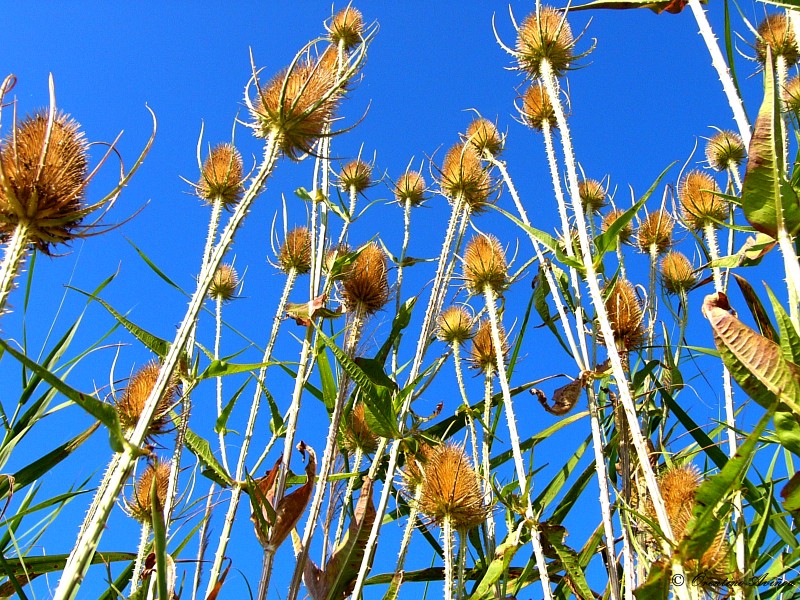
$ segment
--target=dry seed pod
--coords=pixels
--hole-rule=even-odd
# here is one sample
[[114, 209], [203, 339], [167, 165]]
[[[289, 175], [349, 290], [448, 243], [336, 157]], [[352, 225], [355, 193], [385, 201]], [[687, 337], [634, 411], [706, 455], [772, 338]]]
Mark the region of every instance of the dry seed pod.
[[[616, 220], [624, 214], [624, 211], [619, 209], [614, 208], [604, 215], [601, 224], [601, 229], [604, 233], [613, 225]], [[621, 243], [630, 243], [633, 237], [633, 227], [630, 221], [618, 232], [618, 238]]]
[[766, 48], [771, 47], [773, 57], [783, 57], [789, 67], [795, 64], [800, 56], [800, 52], [793, 28], [785, 13], [775, 13], [766, 17], [758, 27], [758, 36], [755, 47], [758, 61], [763, 65], [766, 61]]
[[537, 81], [531, 84], [525, 93], [521, 110], [523, 118], [526, 124], [532, 128], [538, 130], [542, 130], [545, 122], [552, 128], [557, 128], [557, 122], [553, 106], [542, 83]]
[[707, 160], [710, 166], [717, 171], [723, 171], [732, 166], [739, 166], [743, 161], [745, 157], [745, 148], [741, 137], [737, 133], [727, 130], [723, 130], [714, 135], [708, 140], [705, 151]]
[[795, 114], [796, 115], [800, 114], [800, 77], [794, 76], [788, 81], [784, 90], [783, 98], [785, 104], [786, 110]]
[[348, 193], [352, 191], [356, 193], [361, 193], [372, 185], [371, 175], [372, 173], [372, 167], [368, 164], [361, 160], [355, 160], [346, 164], [341, 170], [339, 174], [339, 184], [343, 192]]
[[368, 315], [373, 314], [382, 308], [389, 300], [389, 289], [387, 275], [387, 257], [377, 243], [373, 242], [364, 247], [356, 259], [348, 269], [342, 284], [344, 303], [348, 311], [353, 311]]
[[555, 75], [560, 76], [565, 73], [574, 57], [573, 49], [575, 42], [569, 25], [564, 17], [564, 13], [548, 6], [542, 6], [538, 15], [534, 12], [525, 18], [518, 30], [518, 34], [516, 51], [519, 67], [528, 74], [532, 80], [541, 77], [541, 62], [548, 60]]
[[370, 454], [376, 451], [379, 440], [379, 436], [372, 432], [366, 419], [366, 414], [365, 405], [359, 401], [352, 409], [343, 424], [342, 439], [343, 446], [352, 454], [360, 449], [365, 454]]
[[225, 143], [213, 148], [203, 164], [200, 180], [197, 185], [197, 195], [211, 204], [218, 199], [226, 209], [232, 209], [242, 198], [244, 189], [243, 184], [243, 163], [240, 153], [233, 145]]
[[48, 129], [49, 115], [45, 112], [39, 112], [25, 118], [4, 141], [0, 149], [0, 159], [5, 182], [0, 188], [0, 231], [8, 231], [21, 222], [27, 223], [29, 239], [42, 252], [50, 254], [53, 246], [82, 236], [80, 225], [86, 213], [83, 202], [88, 173], [87, 143], [78, 123], [65, 114], [55, 113], [52, 124]]
[[722, 221], [728, 217], [729, 211], [727, 201], [717, 195], [720, 191], [713, 177], [703, 171], [693, 170], [687, 174], [679, 186], [678, 195], [684, 220], [689, 228], [696, 231], [701, 230], [708, 225], [716, 225], [717, 221]]
[[[485, 373], [494, 373], [497, 369], [497, 353], [492, 339], [491, 324], [488, 319], [484, 319], [480, 324], [472, 340], [472, 345], [469, 356], [469, 361], [473, 367], [481, 370]], [[500, 331], [500, 336], [502, 345], [501, 354], [504, 361], [509, 351], [509, 345], [508, 345], [505, 332], [501, 324], [498, 324]]]
[[473, 212], [479, 212], [482, 204], [488, 201], [492, 186], [491, 178], [486, 170], [482, 167], [480, 159], [473, 146], [462, 143], [456, 143], [446, 154], [442, 165], [440, 183], [443, 194], [452, 200], [461, 197]]
[[613, 329], [618, 346], [625, 350], [632, 350], [641, 345], [645, 333], [643, 323], [644, 317], [641, 305], [635, 291], [634, 287], [629, 281], [618, 278], [606, 295], [605, 306], [611, 327]]
[[475, 295], [482, 294], [486, 288], [496, 293], [503, 291], [507, 285], [508, 269], [505, 258], [505, 254], [498, 239], [492, 235], [480, 234], [472, 238], [466, 246], [464, 253], [464, 270], [463, 277], [470, 292]]
[[586, 179], [579, 182], [578, 190], [580, 198], [585, 208], [592, 212], [599, 212], [606, 204], [605, 200], [606, 196], [606, 191], [601, 182], [594, 179]]
[[307, 227], [297, 227], [288, 232], [279, 252], [278, 258], [278, 262], [282, 270], [287, 273], [293, 269], [299, 274], [304, 274], [310, 271], [311, 263], [311, 236]]
[[693, 266], [687, 257], [682, 253], [675, 251], [670, 251], [662, 258], [661, 265], [661, 277], [662, 283], [667, 293], [675, 295], [686, 293], [697, 283], [698, 277], [695, 273]]
[[163, 509], [166, 502], [171, 467], [169, 461], [162, 462], [157, 459], [150, 465], [149, 463], [135, 484], [132, 498], [126, 502], [130, 515], [140, 523], [152, 523], [152, 514], [153, 510], [151, 490], [155, 480], [156, 496], [159, 509]]
[[437, 336], [440, 340], [450, 344], [455, 343], [461, 345], [473, 336], [472, 325], [472, 319], [468, 312], [463, 307], [457, 306], [451, 306], [440, 314], [437, 321]]
[[227, 302], [233, 299], [239, 282], [238, 275], [232, 265], [223, 262], [219, 267], [215, 273], [208, 291], [208, 294], [212, 299]]
[[348, 6], [334, 15], [331, 19], [330, 24], [327, 28], [329, 33], [329, 38], [332, 43], [336, 45], [342, 44], [347, 51], [359, 44], [362, 38], [364, 27], [363, 17], [361, 12], [352, 6]]
[[[153, 389], [160, 373], [161, 365], [154, 360], [146, 364], [131, 377], [126, 388], [115, 405], [122, 429], [130, 430], [135, 428], [141, 415], [148, 397]], [[174, 403], [177, 392], [177, 381], [173, 378], [157, 404], [152, 421], [148, 430], [148, 435], [155, 435], [163, 433], [168, 423], [168, 413]]]
[[413, 206], [419, 206], [425, 199], [426, 184], [424, 179], [420, 173], [415, 171], [408, 171], [401, 176], [396, 183], [393, 190], [394, 196], [398, 203], [403, 204], [407, 201]]
[[446, 519], [450, 519], [453, 529], [459, 531], [467, 531], [483, 523], [488, 511], [484, 504], [479, 477], [462, 447], [450, 444], [443, 444], [434, 449], [428, 458], [423, 470], [423, 488], [419, 510], [440, 526]]
[[504, 141], [495, 124], [484, 118], [478, 118], [471, 122], [467, 129], [466, 136], [468, 143], [472, 145], [481, 156], [485, 152], [493, 156], [499, 155], [502, 151]]
[[636, 241], [639, 248], [643, 253], [650, 253], [651, 246], [655, 246], [656, 251], [659, 255], [667, 250], [672, 244], [672, 233], [674, 225], [674, 220], [665, 210], [658, 210], [647, 215], [640, 225], [636, 233]]

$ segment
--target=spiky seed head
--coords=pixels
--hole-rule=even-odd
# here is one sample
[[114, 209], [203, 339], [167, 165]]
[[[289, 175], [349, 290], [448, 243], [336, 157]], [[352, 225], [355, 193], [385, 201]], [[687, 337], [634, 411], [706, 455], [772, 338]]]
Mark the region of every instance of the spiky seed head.
[[640, 346], [644, 338], [645, 332], [643, 324], [644, 317], [642, 308], [634, 287], [629, 281], [618, 278], [609, 291], [607, 289], [605, 305], [611, 327], [614, 332], [617, 345], [625, 350], [632, 350]]
[[148, 464], [134, 485], [134, 494], [127, 503], [127, 507], [131, 516], [140, 523], [152, 524], [153, 507], [151, 493], [152, 486], [155, 480], [156, 496], [159, 509], [163, 509], [167, 498], [170, 470], [170, 462], [155, 460], [152, 464]]
[[389, 300], [389, 290], [387, 274], [387, 259], [385, 253], [376, 242], [371, 242], [364, 247], [356, 259], [348, 269], [342, 283], [344, 304], [347, 310], [369, 315], [373, 314], [382, 308]]
[[296, 227], [288, 232], [279, 252], [278, 259], [279, 264], [282, 270], [287, 273], [293, 269], [299, 274], [303, 274], [308, 273], [311, 267], [311, 235], [307, 227]]
[[[624, 211], [619, 209], [614, 208], [607, 212], [603, 217], [601, 223], [601, 230], [604, 232], [608, 230], [624, 213]], [[633, 227], [630, 221], [618, 232], [618, 238], [621, 243], [630, 243], [633, 237]]]
[[346, 244], [341, 244], [328, 250], [325, 255], [325, 258], [323, 262], [323, 271], [330, 277], [340, 278], [346, 275], [349, 266], [345, 268], [342, 272], [334, 272], [337, 261], [351, 252], [351, 248]]
[[403, 490], [408, 498], [412, 498], [416, 495], [416, 491], [419, 486], [423, 485], [424, 477], [424, 469], [436, 446], [432, 445], [426, 441], [422, 440], [418, 442], [415, 450], [406, 452], [405, 463], [402, 473]]
[[267, 138], [275, 134], [278, 147], [290, 159], [297, 160], [311, 151], [317, 139], [321, 136], [332, 119], [342, 93], [335, 69], [328, 61], [302, 60], [289, 69], [285, 69], [258, 90], [257, 98], [252, 104], [251, 114], [254, 120], [253, 128], [256, 137]]
[[561, 76], [567, 71], [574, 57], [573, 51], [575, 42], [569, 25], [564, 17], [564, 13], [548, 6], [542, 6], [538, 15], [533, 13], [526, 17], [519, 28], [516, 49], [519, 66], [532, 80], [541, 77], [541, 65], [543, 61], [548, 60], [556, 76]]
[[662, 258], [661, 265], [661, 277], [662, 283], [667, 293], [677, 295], [685, 293], [697, 283], [698, 277], [691, 262], [683, 253], [676, 251], [670, 251]]
[[226, 209], [232, 209], [242, 198], [244, 189], [243, 184], [243, 163], [241, 155], [233, 145], [225, 143], [213, 148], [203, 164], [200, 180], [197, 185], [198, 196], [210, 203], [219, 200]]
[[483, 155], [486, 152], [493, 156], [499, 155], [503, 149], [504, 140], [494, 123], [484, 118], [477, 118], [471, 122], [467, 129], [466, 136], [467, 141], [476, 149], [479, 155]]
[[399, 204], [404, 205], [407, 200], [413, 206], [418, 206], [425, 200], [426, 182], [420, 173], [416, 171], [408, 171], [399, 178], [394, 187], [393, 191], [395, 198]]
[[[131, 377], [126, 388], [116, 403], [116, 408], [122, 429], [130, 430], [135, 428], [142, 413], [147, 399], [155, 385], [162, 366], [156, 361], [148, 362]], [[152, 421], [148, 430], [148, 435], [155, 435], [163, 433], [168, 423], [168, 413], [174, 403], [178, 390], [177, 380], [173, 377], [157, 404]]]
[[586, 179], [579, 182], [578, 190], [581, 201], [588, 211], [597, 212], [606, 205], [606, 191], [601, 182], [594, 179]]
[[645, 253], [650, 253], [651, 246], [655, 246], [656, 251], [659, 255], [663, 253], [672, 245], [672, 233], [674, 226], [674, 220], [666, 211], [659, 209], [659, 210], [649, 213], [640, 224], [636, 234], [636, 242], [640, 250]]
[[224, 263], [219, 266], [214, 275], [208, 294], [212, 299], [227, 302], [233, 299], [235, 296], [236, 289], [239, 283], [238, 274], [231, 264]]
[[464, 270], [463, 277], [470, 292], [476, 295], [481, 294], [487, 289], [500, 293], [507, 285], [508, 270], [503, 249], [498, 239], [492, 235], [480, 234], [474, 237], [467, 243], [464, 253]]
[[795, 114], [796, 115], [800, 114], [800, 76], [794, 76], [788, 81], [784, 90], [783, 98], [786, 110]]
[[701, 230], [707, 225], [716, 225], [716, 221], [722, 221], [728, 217], [729, 210], [727, 201], [717, 195], [720, 191], [718, 185], [711, 175], [703, 171], [693, 170], [685, 176], [678, 190], [678, 195], [684, 220], [689, 228], [696, 231]]
[[81, 236], [80, 225], [85, 215], [83, 199], [88, 175], [87, 143], [78, 123], [65, 114], [57, 111], [48, 135], [49, 114], [42, 111], [27, 117], [9, 134], [0, 147], [0, 158], [6, 185], [0, 187], [0, 231], [13, 229], [20, 221], [28, 223], [29, 239], [42, 252], [50, 255], [53, 246]]
[[537, 81], [531, 84], [526, 91], [523, 97], [522, 111], [522, 116], [526, 124], [532, 128], [538, 130], [542, 130], [545, 122], [553, 129], [558, 128], [555, 112], [549, 97], [542, 83]]
[[758, 61], [763, 65], [766, 61], [767, 46], [771, 48], [773, 57], [782, 56], [789, 67], [798, 62], [800, 52], [793, 28], [785, 13], [775, 13], [766, 17], [758, 27], [758, 36], [755, 47]]
[[[497, 371], [497, 358], [498, 354], [492, 338], [491, 323], [489, 319], [484, 319], [479, 325], [477, 331], [472, 339], [472, 344], [468, 358], [473, 368], [479, 369], [485, 373], [490, 374]], [[499, 354], [505, 359], [509, 351], [509, 347], [504, 329], [502, 324], [498, 324], [502, 347]]]
[[487, 508], [484, 504], [479, 477], [462, 447], [451, 444], [442, 444], [434, 449], [423, 468], [423, 488], [419, 510], [440, 526], [449, 517], [454, 529], [460, 531], [467, 531], [483, 523], [487, 515]]
[[359, 44], [362, 38], [364, 27], [363, 16], [361, 12], [352, 6], [348, 6], [337, 13], [333, 16], [328, 27], [330, 41], [336, 45], [342, 44], [347, 51]]
[[459, 142], [454, 145], [446, 154], [442, 166], [440, 184], [443, 194], [453, 200], [459, 197], [469, 206], [473, 213], [481, 212], [481, 205], [487, 202], [491, 193], [492, 185], [489, 173], [483, 168], [479, 155], [473, 146]]
[[745, 157], [745, 148], [741, 136], [733, 131], [727, 130], [723, 130], [718, 132], [708, 140], [705, 151], [707, 160], [710, 166], [717, 171], [726, 171], [729, 167], [741, 165]]
[[350, 453], [354, 453], [359, 449], [365, 454], [369, 454], [374, 453], [378, 446], [379, 436], [371, 430], [366, 418], [366, 412], [365, 405], [360, 402], [353, 407], [343, 425], [342, 439], [343, 445]]
[[343, 166], [339, 174], [339, 184], [343, 192], [348, 193], [352, 191], [359, 194], [372, 185], [371, 175], [372, 173], [372, 167], [368, 164], [361, 160], [354, 160]]
[[442, 312], [439, 316], [437, 322], [437, 338], [449, 344], [455, 343], [461, 345], [473, 336], [472, 319], [466, 309], [460, 306], [451, 306]]

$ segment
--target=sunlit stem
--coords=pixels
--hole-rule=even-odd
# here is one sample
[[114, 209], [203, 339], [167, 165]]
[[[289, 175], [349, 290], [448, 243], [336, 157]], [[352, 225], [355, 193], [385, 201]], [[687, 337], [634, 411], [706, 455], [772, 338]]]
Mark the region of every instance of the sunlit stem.
[[622, 250], [622, 244], [618, 240], [616, 251], [617, 256], [619, 265], [620, 275], [621, 279], [627, 279], [627, 275], [626, 270], [624, 256]]
[[[215, 321], [216, 327], [215, 331], [214, 352], [214, 359], [218, 361], [220, 358], [220, 348], [222, 324], [222, 305], [223, 301], [221, 297], [215, 298]], [[218, 439], [220, 447], [220, 453], [223, 466], [226, 472], [231, 473], [227, 461], [227, 454], [225, 440], [225, 429], [223, 426], [218, 433]], [[223, 410], [223, 387], [222, 376], [216, 378], [216, 395], [217, 417], [221, 418]]]
[[149, 541], [151, 530], [151, 525], [147, 522], [141, 523], [140, 539], [133, 571], [131, 577], [131, 592], [134, 593], [140, 581], [144, 565], [144, 561], [147, 555], [150, 545]]
[[458, 529], [459, 547], [457, 561], [457, 600], [462, 600], [465, 590], [465, 576], [467, 540], [465, 528]]
[[458, 387], [463, 401], [466, 418], [470, 434], [473, 460], [473, 464], [478, 465], [477, 434], [473, 417], [471, 412], [471, 408], [464, 383], [461, 365], [460, 346], [459, 341], [453, 341], [451, 344]]
[[198, 535], [198, 550], [196, 562], [197, 562], [193, 580], [191, 600], [196, 600], [199, 589], [202, 579], [202, 574], [205, 557], [205, 553], [207, 545], [209, 528], [213, 505], [213, 497], [216, 485], [212, 482], [209, 488], [203, 513], [203, 520]]
[[[484, 410], [483, 414], [484, 428], [482, 439], [482, 466], [481, 473], [483, 481], [484, 502], [491, 506], [493, 501], [493, 491], [491, 483], [491, 469], [490, 456], [493, 437], [491, 420], [493, 389], [493, 369], [486, 371], [484, 375]], [[496, 525], [493, 513], [489, 511], [486, 524], [487, 546], [487, 553], [492, 554], [496, 546]]]
[[222, 210], [222, 205], [221, 196], [214, 199], [212, 206], [212, 210], [206, 242], [204, 248], [202, 263], [204, 266], [208, 263], [213, 245], [216, 238]]
[[648, 338], [647, 344], [648, 348], [647, 353], [648, 361], [652, 359], [654, 348], [654, 343], [657, 314], [656, 289], [658, 250], [657, 245], [653, 243], [649, 248], [649, 268], [648, 291], [646, 311], [649, 317]]
[[[395, 314], [399, 314], [402, 303], [402, 287], [404, 271], [404, 266], [410, 235], [410, 225], [411, 203], [410, 199], [406, 199], [403, 206], [404, 224], [404, 233], [399, 262], [397, 266], [396, 293], [396, 309]], [[398, 350], [399, 340], [393, 351], [392, 358], [392, 372], [397, 373]]]
[[783, 257], [786, 275], [789, 300], [790, 316], [792, 322], [796, 330], [800, 333], [800, 313], [798, 307], [798, 303], [800, 300], [800, 265], [792, 239], [782, 226], [778, 232], [778, 241]]
[[409, 510], [408, 519], [405, 527], [397, 562], [395, 573], [403, 571], [405, 560], [413, 533], [416, 528], [417, 521], [418, 509], [422, 497], [423, 487], [421, 484], [415, 487], [413, 501], [409, 502]]
[[444, 517], [442, 526], [443, 530], [444, 572], [444, 591], [443, 596], [444, 600], [453, 600], [453, 588], [454, 584], [453, 567], [453, 533], [451, 517], [448, 513]]
[[8, 297], [14, 286], [14, 282], [21, 269], [28, 251], [29, 243], [29, 224], [24, 221], [20, 221], [13, 230], [11, 236], [6, 244], [2, 265], [0, 265], [0, 316], [4, 311]]
[[[353, 463], [350, 470], [354, 475], [349, 478], [345, 494], [342, 503], [337, 527], [334, 538], [333, 546], [337, 547], [341, 539], [344, 529], [345, 518], [352, 500], [352, 496], [355, 483], [357, 481], [363, 457], [363, 452], [361, 448], [357, 447], [354, 454]], [[323, 551], [325, 551], [327, 544], [323, 543]]]

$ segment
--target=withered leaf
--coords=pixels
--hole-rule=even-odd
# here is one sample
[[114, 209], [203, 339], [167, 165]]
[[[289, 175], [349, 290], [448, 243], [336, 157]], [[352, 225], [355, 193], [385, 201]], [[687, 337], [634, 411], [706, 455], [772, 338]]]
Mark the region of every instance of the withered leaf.
[[325, 305], [327, 298], [327, 294], [323, 294], [305, 303], [287, 303], [286, 308], [286, 318], [293, 318], [299, 326], [310, 326], [315, 318], [335, 318], [341, 316], [341, 309], [333, 310], [328, 309]]
[[568, 384], [559, 388], [554, 391], [552, 399], [552, 406], [549, 405], [545, 393], [537, 389], [531, 389], [530, 392], [535, 395], [545, 410], [549, 413], [558, 416], [563, 416], [572, 410], [575, 406], [580, 398], [582, 390], [585, 386], [590, 373], [586, 372]]

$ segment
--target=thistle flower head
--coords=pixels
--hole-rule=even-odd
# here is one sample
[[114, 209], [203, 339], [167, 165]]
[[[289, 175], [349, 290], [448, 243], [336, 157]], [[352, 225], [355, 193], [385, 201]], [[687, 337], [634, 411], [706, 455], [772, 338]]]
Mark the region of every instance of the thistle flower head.
[[579, 182], [578, 190], [580, 199], [587, 211], [598, 212], [605, 206], [606, 191], [602, 183], [594, 179], [586, 179]]
[[677, 295], [685, 293], [697, 283], [698, 277], [691, 262], [683, 253], [676, 251], [670, 251], [662, 258], [660, 271], [662, 283], [667, 293]]
[[353, 48], [361, 41], [364, 29], [364, 23], [362, 13], [352, 6], [348, 6], [335, 14], [331, 19], [328, 28], [330, 42], [336, 45], [342, 44], [346, 50]]
[[448, 518], [455, 530], [467, 531], [483, 523], [487, 515], [487, 508], [484, 504], [479, 477], [462, 447], [451, 444], [442, 444], [432, 451], [423, 470], [423, 488], [419, 510], [440, 526]]
[[293, 270], [300, 275], [309, 272], [311, 265], [311, 236], [307, 227], [297, 227], [288, 232], [278, 254], [278, 262], [282, 270], [287, 273]]
[[437, 322], [437, 338], [449, 344], [455, 343], [461, 345], [473, 336], [472, 319], [467, 310], [460, 306], [451, 306], [442, 312], [439, 316]]
[[464, 270], [463, 277], [470, 292], [476, 295], [483, 293], [486, 288], [499, 293], [507, 286], [508, 269], [505, 258], [505, 254], [498, 239], [492, 235], [480, 234], [472, 238], [466, 246], [464, 253]]
[[727, 218], [729, 211], [727, 201], [717, 195], [720, 191], [714, 179], [708, 173], [698, 170], [693, 170], [686, 175], [678, 189], [678, 195], [684, 220], [689, 228], [696, 231], [701, 230], [708, 225], [716, 225], [716, 221], [722, 221]]
[[360, 449], [365, 454], [370, 454], [376, 451], [378, 446], [379, 436], [371, 430], [366, 418], [366, 414], [365, 405], [360, 402], [353, 407], [348, 416], [343, 422], [342, 441], [345, 448], [351, 453], [353, 453]]
[[482, 204], [488, 201], [492, 188], [492, 182], [489, 173], [483, 168], [479, 155], [472, 145], [457, 142], [446, 154], [441, 168], [440, 183], [443, 194], [452, 200], [461, 197], [474, 213], [480, 212]]
[[370, 315], [378, 311], [389, 301], [389, 289], [387, 275], [387, 259], [385, 254], [376, 242], [372, 242], [363, 247], [357, 258], [349, 267], [342, 283], [344, 304], [348, 310]]
[[[122, 430], [130, 430], [135, 428], [142, 413], [148, 397], [156, 384], [161, 368], [160, 364], [155, 361], [151, 361], [138, 370], [130, 379], [126, 388], [115, 404]], [[168, 412], [172, 407], [178, 391], [178, 385], [176, 380], [172, 379], [158, 402], [147, 435], [155, 435], [163, 433], [168, 423]]]
[[[472, 344], [468, 359], [472, 366], [488, 374], [494, 373], [497, 369], [497, 360], [498, 354], [492, 338], [491, 325], [489, 319], [484, 319], [480, 324], [472, 340]], [[499, 351], [504, 361], [509, 351], [509, 347], [506, 334], [501, 324], [498, 324], [502, 347]]]
[[542, 83], [537, 81], [531, 84], [526, 91], [523, 97], [523, 102], [521, 112], [525, 123], [532, 128], [538, 130], [542, 130], [545, 122], [553, 129], [558, 127], [553, 106], [547, 93]]
[[659, 210], [649, 213], [640, 224], [636, 234], [636, 242], [640, 250], [645, 253], [649, 253], [652, 246], [654, 246], [658, 255], [664, 252], [672, 245], [672, 233], [674, 226], [674, 220], [666, 211], [659, 209]]
[[732, 166], [737, 166], [741, 164], [745, 157], [745, 148], [741, 137], [737, 133], [727, 130], [723, 130], [714, 135], [708, 140], [705, 151], [707, 160], [710, 166], [717, 171], [723, 171]]
[[218, 268], [215, 273], [208, 291], [208, 294], [212, 299], [227, 302], [234, 298], [236, 289], [239, 283], [238, 275], [233, 266], [227, 263], [222, 263]]
[[53, 245], [68, 242], [83, 235], [81, 224], [88, 211], [83, 203], [88, 174], [87, 144], [77, 122], [61, 112], [54, 113], [51, 126], [48, 112], [36, 112], [19, 123], [0, 146], [0, 161], [5, 182], [0, 188], [0, 231], [14, 228], [21, 222], [27, 223], [29, 239], [42, 252], [50, 254]]
[[153, 507], [151, 489], [155, 484], [158, 508], [163, 509], [167, 498], [170, 470], [170, 462], [155, 460], [152, 464], [148, 464], [144, 471], [135, 483], [133, 496], [126, 503], [130, 515], [140, 523], [152, 524]]
[[644, 338], [645, 332], [643, 324], [644, 316], [642, 308], [633, 285], [629, 281], [618, 278], [606, 292], [605, 306], [611, 327], [614, 332], [617, 345], [625, 350], [632, 350], [640, 346]]
[[397, 181], [394, 186], [393, 192], [397, 202], [403, 206], [407, 200], [413, 206], [418, 206], [425, 200], [426, 182], [420, 173], [416, 171], [406, 171]]
[[788, 66], [795, 65], [800, 57], [800, 52], [793, 28], [786, 14], [782, 13], [773, 13], [765, 18], [758, 27], [758, 36], [755, 47], [758, 61], [763, 65], [766, 61], [767, 47], [771, 48], [773, 57], [783, 56]]
[[504, 140], [494, 123], [484, 118], [477, 118], [471, 122], [467, 129], [466, 136], [466, 141], [475, 148], [480, 156], [485, 152], [493, 156], [499, 155], [503, 149]]
[[[624, 211], [615, 208], [608, 211], [603, 217], [601, 223], [601, 231], [606, 232], [624, 213]], [[619, 231], [618, 236], [620, 243], [630, 243], [633, 237], [633, 227], [630, 221]]]
[[561, 12], [549, 6], [542, 6], [538, 14], [534, 12], [525, 18], [518, 30], [516, 53], [519, 66], [532, 80], [541, 77], [541, 65], [544, 60], [549, 62], [556, 76], [561, 76], [567, 71], [574, 57], [574, 47], [575, 41], [568, 23]]
[[800, 76], [793, 76], [787, 83], [784, 90], [783, 97], [784, 103], [787, 111], [794, 113], [796, 115], [800, 114]]
[[232, 144], [224, 143], [213, 148], [202, 166], [201, 177], [196, 187], [198, 196], [210, 203], [219, 200], [226, 209], [232, 209], [241, 199], [243, 195], [243, 163], [240, 153]]
[[342, 168], [339, 174], [339, 184], [342, 191], [348, 194], [351, 190], [357, 193], [361, 193], [372, 185], [372, 167], [367, 163], [359, 159], [346, 163]]

